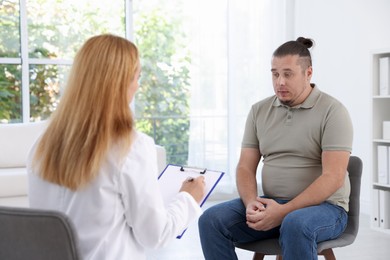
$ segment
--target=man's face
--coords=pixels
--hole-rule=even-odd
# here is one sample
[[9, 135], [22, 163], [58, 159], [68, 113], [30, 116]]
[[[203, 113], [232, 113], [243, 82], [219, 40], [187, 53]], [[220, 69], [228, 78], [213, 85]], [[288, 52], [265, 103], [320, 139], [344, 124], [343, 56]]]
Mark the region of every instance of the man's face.
[[273, 85], [275, 94], [282, 103], [291, 107], [302, 103], [310, 93], [310, 82], [312, 74], [312, 67], [305, 65], [306, 63], [296, 55], [288, 55], [281, 57], [273, 57], [272, 62], [272, 69], [271, 67]]

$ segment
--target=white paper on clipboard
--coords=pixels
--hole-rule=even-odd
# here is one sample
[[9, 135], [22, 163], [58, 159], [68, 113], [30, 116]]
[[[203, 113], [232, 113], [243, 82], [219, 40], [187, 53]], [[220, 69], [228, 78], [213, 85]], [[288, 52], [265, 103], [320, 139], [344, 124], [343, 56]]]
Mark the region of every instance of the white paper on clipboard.
[[[225, 172], [210, 170], [203, 168], [184, 166], [180, 166], [176, 165], [168, 164], [162, 173], [158, 177], [161, 194], [162, 194], [164, 203], [167, 206], [174, 197], [179, 191], [183, 183], [186, 179], [190, 177], [195, 178], [200, 176], [204, 176], [206, 185], [205, 190], [205, 194], [201, 201], [200, 206], [202, 207], [216, 186], [223, 176]], [[181, 238], [185, 231], [184, 229], [183, 233], [177, 238]]]

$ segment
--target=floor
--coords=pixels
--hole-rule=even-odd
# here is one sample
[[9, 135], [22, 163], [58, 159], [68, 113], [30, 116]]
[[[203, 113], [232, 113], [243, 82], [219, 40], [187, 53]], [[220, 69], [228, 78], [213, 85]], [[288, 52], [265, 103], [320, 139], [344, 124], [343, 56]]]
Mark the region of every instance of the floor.
[[[355, 241], [352, 245], [346, 247], [333, 249], [337, 259], [346, 260], [369, 260], [373, 259], [380, 260], [390, 260], [390, 229], [389, 232], [378, 231], [370, 228], [368, 215], [361, 215], [359, 233]], [[199, 240], [199, 236], [197, 227], [197, 223], [193, 223], [186, 231], [181, 239], [177, 239], [167, 247], [149, 253], [148, 260], [204, 260]], [[251, 260], [254, 253], [239, 249], [237, 248], [236, 252], [240, 260]], [[275, 256], [265, 256], [266, 260], [275, 259]], [[320, 260], [325, 258], [319, 256]]]

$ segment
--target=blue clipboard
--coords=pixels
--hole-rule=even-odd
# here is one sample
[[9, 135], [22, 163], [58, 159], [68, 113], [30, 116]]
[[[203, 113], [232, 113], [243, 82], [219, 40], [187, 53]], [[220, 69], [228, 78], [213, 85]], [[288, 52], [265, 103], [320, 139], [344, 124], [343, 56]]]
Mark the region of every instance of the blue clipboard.
[[[172, 199], [178, 192], [182, 185], [183, 181], [190, 177], [195, 178], [199, 176], [204, 176], [206, 185], [205, 190], [205, 194], [201, 201], [200, 206], [202, 207], [219, 182], [223, 176], [225, 172], [211, 170], [204, 168], [193, 167], [187, 166], [183, 166], [168, 164], [161, 174], [158, 177], [160, 189], [163, 199], [165, 205], [168, 205]], [[180, 238], [184, 235], [185, 229], [182, 234], [176, 238]]]

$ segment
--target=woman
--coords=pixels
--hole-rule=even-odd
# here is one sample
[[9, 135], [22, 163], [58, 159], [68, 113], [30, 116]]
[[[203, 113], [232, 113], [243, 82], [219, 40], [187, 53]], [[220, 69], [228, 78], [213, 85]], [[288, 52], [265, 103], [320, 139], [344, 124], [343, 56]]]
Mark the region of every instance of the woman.
[[179, 192], [169, 206], [165, 209], [159, 190], [157, 180], [157, 163], [155, 145], [151, 138], [135, 130], [132, 114], [129, 105], [137, 89], [140, 72], [140, 63], [136, 45], [123, 38], [108, 34], [93, 37], [86, 42], [75, 57], [67, 86], [57, 110], [53, 113], [46, 131], [31, 151], [28, 164], [29, 180], [29, 198], [31, 207], [62, 211], [72, 219], [77, 231], [82, 259], [145, 259], [144, 249], [161, 247], [177, 236], [189, 223], [201, 214], [199, 203], [204, 194], [205, 185], [203, 177], [184, 182]]

